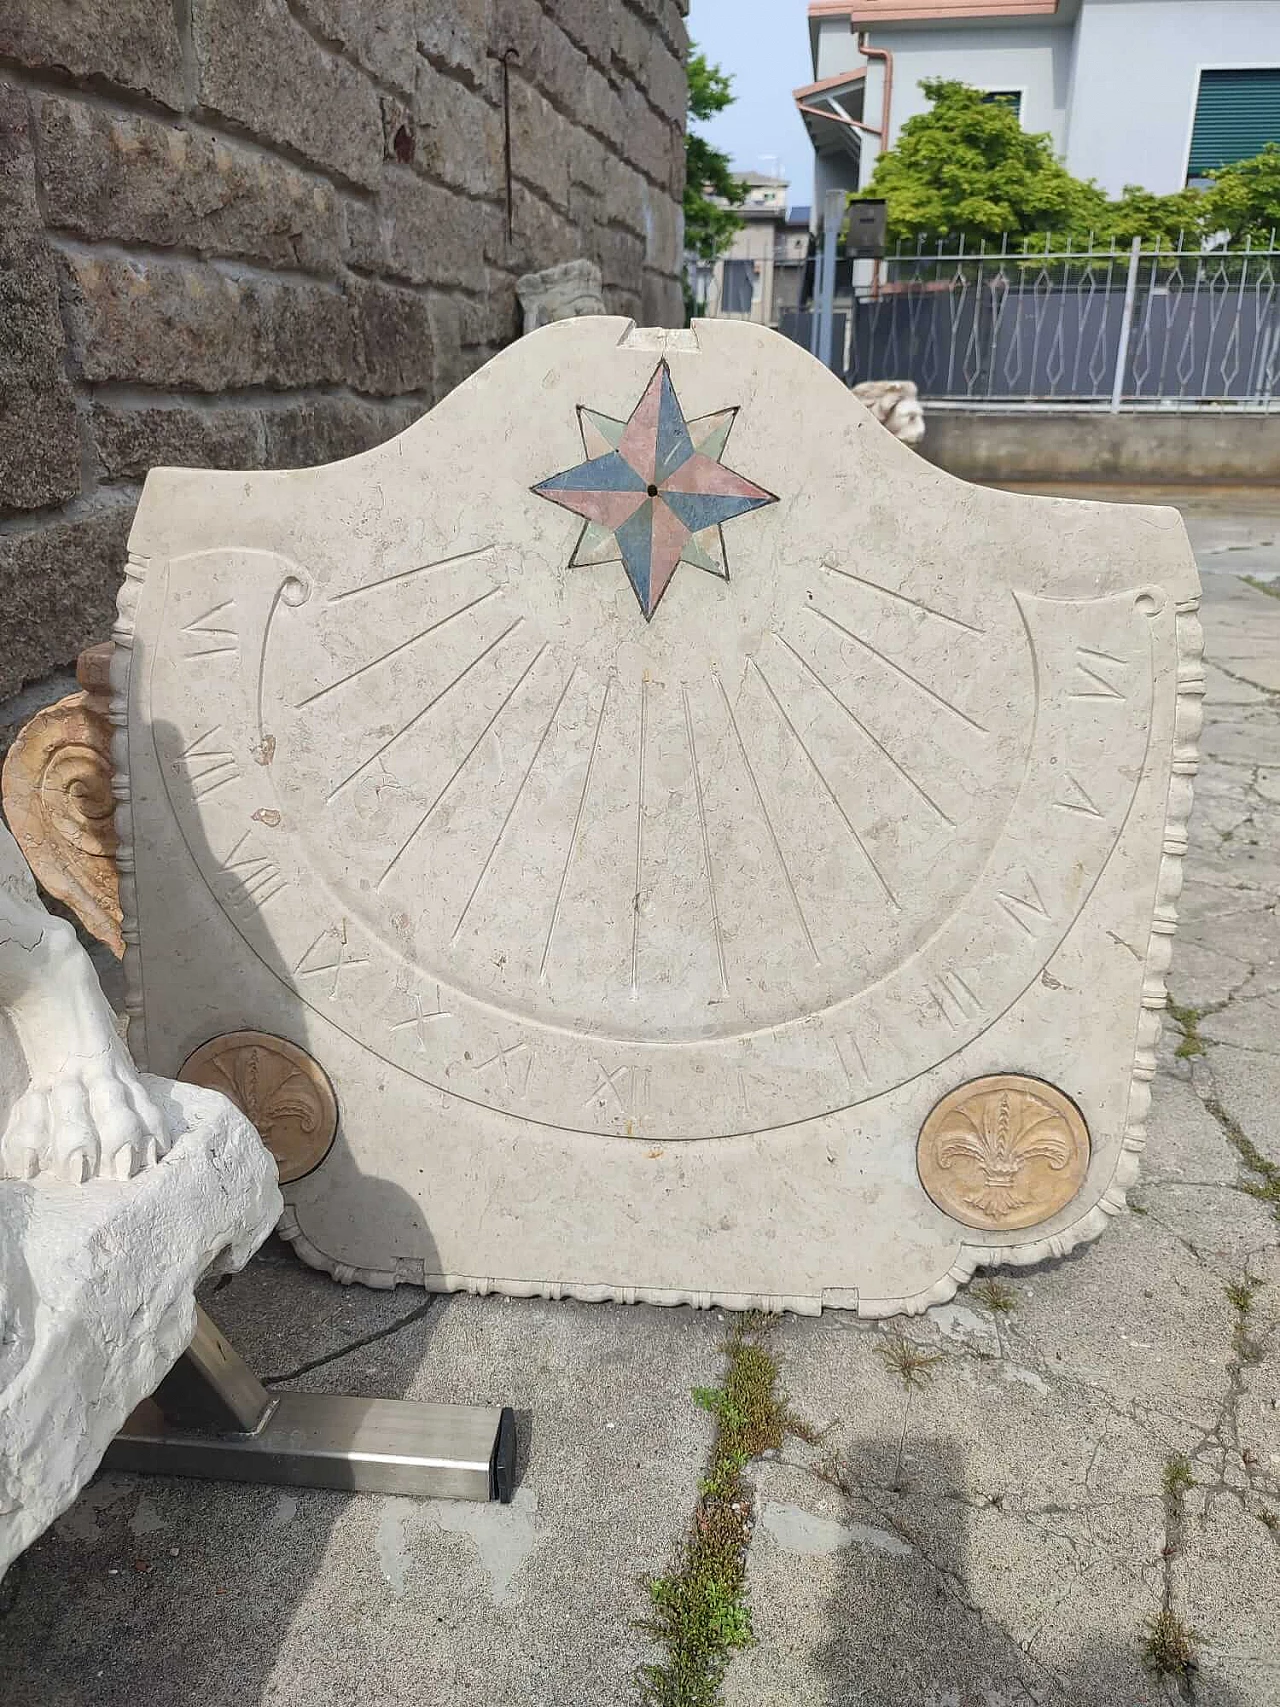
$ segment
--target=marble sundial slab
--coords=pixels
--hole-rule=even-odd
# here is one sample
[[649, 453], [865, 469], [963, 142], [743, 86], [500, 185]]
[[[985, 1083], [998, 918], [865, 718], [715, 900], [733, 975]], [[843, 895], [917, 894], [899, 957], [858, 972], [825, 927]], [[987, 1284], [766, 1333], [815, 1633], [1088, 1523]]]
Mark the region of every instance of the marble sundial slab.
[[[943, 1299], [981, 1262], [1032, 1262], [1096, 1234], [1121, 1203], [1141, 1148], [1190, 804], [1202, 681], [1195, 566], [1176, 511], [1016, 496], [959, 483], [899, 444], [809, 355], [769, 331], [720, 321], [667, 333], [593, 317], [552, 325], [508, 349], [399, 438], [351, 461], [284, 473], [153, 472], [131, 536], [115, 663], [116, 762], [132, 1043], [152, 1072], [177, 1075], [191, 1055], [259, 1101], [254, 1118], [290, 1164], [283, 1229], [306, 1258], [345, 1280], [557, 1296], [886, 1313]], [[337, 1100], [337, 1137], [312, 1130], [306, 1063]]]

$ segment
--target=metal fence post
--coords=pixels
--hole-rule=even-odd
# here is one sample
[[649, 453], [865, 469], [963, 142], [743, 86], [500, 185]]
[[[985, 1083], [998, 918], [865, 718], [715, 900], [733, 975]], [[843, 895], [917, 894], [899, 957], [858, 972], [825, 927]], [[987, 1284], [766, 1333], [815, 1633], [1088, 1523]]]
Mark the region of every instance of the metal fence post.
[[1126, 373], [1142, 246], [1141, 237], [1135, 237], [1132, 242], [1110, 405], [1110, 412], [1115, 413], [1120, 411]]
[[818, 348], [818, 357], [828, 369], [832, 366], [833, 346], [833, 320], [837, 242], [847, 200], [844, 190], [831, 190], [826, 193], [823, 212], [823, 259]]

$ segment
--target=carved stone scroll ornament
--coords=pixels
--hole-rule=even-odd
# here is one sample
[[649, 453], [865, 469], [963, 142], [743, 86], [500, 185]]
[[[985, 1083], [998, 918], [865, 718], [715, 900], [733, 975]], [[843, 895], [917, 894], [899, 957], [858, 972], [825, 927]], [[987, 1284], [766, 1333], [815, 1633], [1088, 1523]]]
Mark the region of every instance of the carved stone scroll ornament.
[[205, 1043], [188, 1058], [177, 1075], [180, 1081], [218, 1090], [230, 1099], [251, 1121], [276, 1160], [281, 1184], [298, 1180], [318, 1167], [333, 1143], [337, 1125], [337, 1106], [332, 1087], [322, 1068], [307, 1053], [285, 1039], [254, 1031], [226, 1033]]
[[1019, 1075], [995, 1075], [971, 1081], [948, 1094], [932, 1110], [919, 1133], [918, 1162], [921, 1180], [933, 1201], [951, 1217], [969, 1226], [987, 1229], [1017, 1229], [1038, 1225], [1063, 1209], [1079, 1191], [1088, 1168], [1091, 1141], [1082, 1115], [1064, 1094], [1040, 1080]]
[[87, 649], [78, 660], [77, 675], [83, 690], [43, 709], [24, 726], [4, 762], [2, 787], [5, 816], [29, 866], [45, 890], [72, 910], [90, 934], [107, 945], [118, 959], [124, 952], [116, 855], [109, 708], [110, 643]]

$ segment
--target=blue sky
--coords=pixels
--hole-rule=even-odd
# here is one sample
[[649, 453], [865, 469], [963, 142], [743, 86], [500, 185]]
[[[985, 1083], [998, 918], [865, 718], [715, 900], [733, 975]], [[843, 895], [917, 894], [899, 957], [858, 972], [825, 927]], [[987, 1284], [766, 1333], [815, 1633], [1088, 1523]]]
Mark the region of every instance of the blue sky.
[[812, 152], [790, 91], [812, 79], [808, 40], [806, 0], [692, 0], [688, 22], [691, 37], [710, 59], [733, 77], [736, 100], [727, 111], [699, 129], [740, 168], [789, 175], [792, 203], [809, 203], [812, 186]]

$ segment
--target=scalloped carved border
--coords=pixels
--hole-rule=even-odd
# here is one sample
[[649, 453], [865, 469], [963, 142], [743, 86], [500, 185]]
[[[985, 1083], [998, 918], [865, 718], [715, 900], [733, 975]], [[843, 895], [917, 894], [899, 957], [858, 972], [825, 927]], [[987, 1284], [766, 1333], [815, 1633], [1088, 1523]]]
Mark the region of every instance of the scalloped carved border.
[[149, 1070], [145, 1017], [142, 966], [139, 947], [128, 732], [129, 694], [137, 607], [149, 562], [130, 550], [126, 560], [123, 582], [118, 594], [109, 681], [110, 685], [109, 721], [111, 725], [112, 790], [115, 802], [116, 860], [118, 870], [126, 1018], [130, 1051], [141, 1071]]
[[1162, 856], [1146, 959], [1125, 1130], [1110, 1183], [1097, 1204], [1059, 1233], [1002, 1248], [964, 1244], [957, 1260], [947, 1274], [925, 1291], [903, 1298], [859, 1299], [858, 1314], [870, 1318], [919, 1314], [934, 1304], [949, 1302], [980, 1267], [1025, 1266], [1061, 1256], [1094, 1239], [1125, 1206], [1127, 1190], [1137, 1181], [1151, 1103], [1150, 1085], [1157, 1072], [1156, 1050], [1161, 1032], [1161, 1014], [1167, 1004], [1166, 975], [1170, 966], [1183, 876], [1182, 863], [1187, 850], [1205, 690], [1203, 630], [1197, 616], [1199, 598], [1176, 604], [1177, 686], [1170, 785], [1167, 800]]
[[[850, 1290], [816, 1296], [769, 1296], [556, 1282], [536, 1282], [425, 1272], [423, 1263], [404, 1258], [388, 1269], [359, 1268], [330, 1258], [305, 1236], [292, 1205], [286, 1204], [277, 1229], [306, 1263], [344, 1284], [359, 1283], [379, 1290], [412, 1283], [433, 1291], [577, 1300], [820, 1315], [824, 1307], [853, 1309], [864, 1319], [920, 1314], [933, 1305], [949, 1302], [980, 1267], [1026, 1266], [1062, 1256], [1096, 1238], [1125, 1206], [1127, 1190], [1136, 1182], [1146, 1138], [1162, 1013], [1167, 1004], [1165, 977], [1170, 965], [1194, 793], [1206, 685], [1198, 597], [1175, 605], [1177, 680], [1171, 775], [1153, 920], [1148, 945], [1125, 1129], [1111, 1180], [1099, 1201], [1076, 1221], [1055, 1234], [1000, 1248], [963, 1243], [955, 1264], [929, 1288], [906, 1297], [867, 1299]], [[112, 752], [127, 1013], [130, 1023], [130, 1047], [141, 1069], [147, 1068], [142, 965], [139, 952], [128, 750], [128, 702], [136, 610], [148, 561], [130, 551], [119, 596], [111, 670]]]

